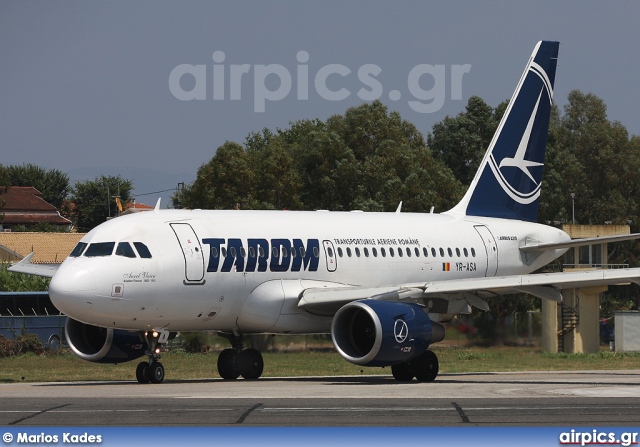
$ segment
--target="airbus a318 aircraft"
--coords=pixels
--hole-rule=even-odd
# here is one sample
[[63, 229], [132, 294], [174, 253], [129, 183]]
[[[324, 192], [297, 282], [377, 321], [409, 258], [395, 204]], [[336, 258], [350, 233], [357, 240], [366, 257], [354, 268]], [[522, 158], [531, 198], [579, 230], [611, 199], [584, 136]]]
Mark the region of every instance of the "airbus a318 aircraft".
[[629, 269], [543, 274], [530, 274], [562, 255], [571, 246], [637, 238], [633, 235], [572, 241], [562, 230], [536, 223], [559, 44], [543, 40], [536, 45], [492, 141], [465, 196], [453, 209], [441, 214], [402, 213], [400, 207], [392, 213], [210, 210], [159, 210], [120, 217], [104, 223], [89, 232], [57, 270], [47, 270], [30, 263], [30, 255], [10, 270], [52, 277], [48, 293], [56, 307], [68, 316], [65, 331], [68, 344], [79, 357], [92, 362], [119, 363], [146, 356], [136, 369], [137, 381], [162, 383], [166, 372], [159, 361], [161, 347], [179, 331], [216, 331], [231, 341], [231, 348], [221, 351], [216, 368], [223, 379], [257, 379], [263, 372], [263, 357], [256, 349], [243, 349], [243, 335], [260, 333], [279, 334], [330, 333], [336, 349], [345, 360], [361, 366], [390, 366], [396, 380], [434, 381], [438, 372], [438, 358], [428, 347], [446, 337], [443, 324], [457, 314], [471, 313], [471, 306], [488, 311], [487, 296], [523, 292], [548, 300], [561, 301], [561, 289], [638, 281], [640, 269]]

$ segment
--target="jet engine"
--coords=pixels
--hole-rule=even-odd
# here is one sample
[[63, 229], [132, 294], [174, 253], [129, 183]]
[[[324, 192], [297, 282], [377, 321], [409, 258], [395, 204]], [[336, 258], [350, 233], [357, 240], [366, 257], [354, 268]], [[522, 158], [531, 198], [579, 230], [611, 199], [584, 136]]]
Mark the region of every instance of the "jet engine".
[[100, 327], [86, 324], [67, 317], [65, 332], [67, 342], [74, 353], [84, 360], [101, 363], [123, 363], [140, 357], [145, 354], [147, 344], [138, 332], [134, 332]]
[[382, 301], [368, 299], [350, 303], [340, 308], [333, 318], [331, 332], [333, 343], [342, 357], [352, 363], [365, 366], [387, 366], [405, 362], [426, 352], [430, 344], [444, 339], [445, 331], [443, 326], [430, 320], [423, 307], [417, 304]]

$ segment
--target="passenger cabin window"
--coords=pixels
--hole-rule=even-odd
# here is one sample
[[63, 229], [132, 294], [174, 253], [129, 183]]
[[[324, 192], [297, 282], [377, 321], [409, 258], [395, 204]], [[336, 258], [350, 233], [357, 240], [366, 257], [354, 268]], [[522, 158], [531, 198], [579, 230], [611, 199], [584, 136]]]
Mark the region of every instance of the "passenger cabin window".
[[101, 243], [94, 243], [90, 244], [85, 253], [84, 256], [89, 257], [97, 257], [108, 256], [112, 255], [115, 246], [115, 242], [103, 242]]
[[136, 258], [136, 254], [131, 246], [128, 242], [120, 242], [117, 247], [116, 250], [116, 255], [125, 257], [130, 258]]
[[152, 258], [152, 256], [149, 250], [145, 244], [141, 242], [134, 242], [133, 244], [138, 252], [141, 258]]
[[84, 251], [88, 244], [83, 242], [79, 242], [70, 254], [69, 256], [72, 257], [80, 257]]

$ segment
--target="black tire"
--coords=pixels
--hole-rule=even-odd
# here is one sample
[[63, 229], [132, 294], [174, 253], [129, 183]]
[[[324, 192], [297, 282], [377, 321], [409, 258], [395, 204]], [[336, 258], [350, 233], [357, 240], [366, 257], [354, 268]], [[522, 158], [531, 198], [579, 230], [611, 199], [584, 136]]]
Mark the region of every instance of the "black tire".
[[434, 381], [438, 374], [439, 370], [439, 363], [436, 354], [429, 350], [428, 349], [425, 353], [411, 361], [415, 374], [417, 380], [421, 382], [430, 382]]
[[391, 366], [392, 373], [394, 378], [398, 381], [410, 381], [414, 378], [414, 374], [411, 367], [409, 361], [404, 363], [396, 364]]
[[149, 374], [151, 382], [155, 384], [158, 384], [163, 382], [165, 375], [164, 366], [159, 362], [153, 362], [149, 367]]
[[220, 354], [217, 361], [217, 367], [220, 377], [226, 380], [233, 380], [237, 379], [240, 375], [237, 365], [238, 355], [236, 349], [224, 349]]
[[238, 370], [244, 379], [253, 380], [257, 379], [262, 375], [264, 364], [262, 355], [258, 350], [251, 348], [240, 351], [238, 358]]
[[149, 363], [147, 362], [141, 362], [137, 365], [136, 372], [136, 378], [139, 383], [144, 384], [148, 384], [150, 381], [149, 367]]

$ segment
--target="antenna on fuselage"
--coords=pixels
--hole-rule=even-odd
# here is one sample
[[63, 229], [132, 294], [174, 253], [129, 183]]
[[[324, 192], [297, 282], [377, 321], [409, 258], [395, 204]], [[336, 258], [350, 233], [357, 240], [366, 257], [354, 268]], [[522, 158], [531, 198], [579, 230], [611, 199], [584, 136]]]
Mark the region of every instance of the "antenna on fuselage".
[[154, 212], [158, 212], [160, 210], [161, 198], [162, 197], [158, 198], [157, 202], [154, 209]]
[[400, 213], [401, 212], [402, 204], [403, 203], [401, 200], [396, 210], [396, 213]]

